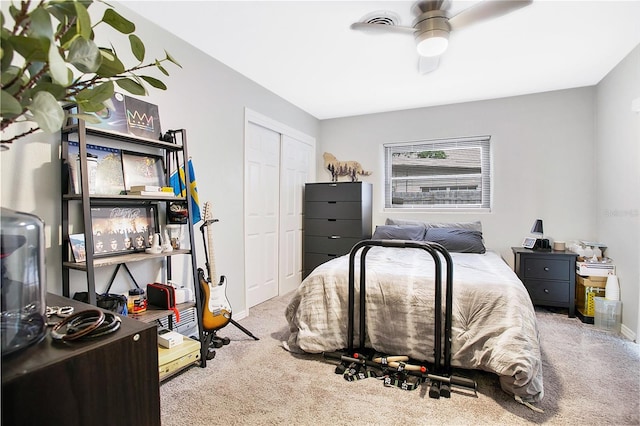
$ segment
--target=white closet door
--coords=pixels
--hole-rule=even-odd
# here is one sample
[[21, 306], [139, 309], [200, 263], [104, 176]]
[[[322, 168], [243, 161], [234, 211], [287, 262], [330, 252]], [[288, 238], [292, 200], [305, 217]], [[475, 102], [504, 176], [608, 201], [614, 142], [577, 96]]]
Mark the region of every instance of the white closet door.
[[303, 199], [304, 184], [309, 181], [309, 173], [314, 153], [312, 146], [287, 135], [282, 135], [282, 141], [281, 184], [280, 189], [280, 274], [279, 293], [284, 294], [295, 289], [300, 284], [302, 277], [302, 259]]
[[245, 136], [246, 154], [245, 219], [245, 275], [247, 290], [247, 301], [248, 307], [254, 306], [278, 295], [278, 229], [279, 223], [280, 141], [281, 137], [279, 133], [250, 122], [247, 127], [247, 132]]

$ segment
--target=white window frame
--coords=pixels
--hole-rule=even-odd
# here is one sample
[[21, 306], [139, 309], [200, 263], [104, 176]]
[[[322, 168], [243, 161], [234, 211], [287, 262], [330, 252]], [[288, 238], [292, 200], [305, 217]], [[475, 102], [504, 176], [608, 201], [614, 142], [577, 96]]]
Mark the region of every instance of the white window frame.
[[[486, 212], [491, 211], [492, 201], [492, 169], [491, 136], [474, 136], [473, 137], [453, 138], [390, 143], [383, 144], [384, 168], [385, 172], [384, 181], [384, 204], [385, 210], [398, 211], [416, 210], [441, 211], [457, 211], [466, 210]], [[392, 176], [392, 154], [404, 151], [410, 152], [421, 151], [445, 151], [460, 148], [474, 148], [475, 146], [481, 150], [481, 170], [480, 174], [481, 184], [481, 203], [447, 204], [392, 204], [392, 180], [397, 179]]]

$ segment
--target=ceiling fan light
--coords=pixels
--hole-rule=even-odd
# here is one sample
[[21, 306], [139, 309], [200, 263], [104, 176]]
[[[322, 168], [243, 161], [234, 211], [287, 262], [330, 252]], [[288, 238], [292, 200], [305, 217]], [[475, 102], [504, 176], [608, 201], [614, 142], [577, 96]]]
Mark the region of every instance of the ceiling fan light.
[[427, 57], [432, 57], [441, 55], [447, 50], [449, 33], [445, 31], [435, 31], [431, 32], [427, 32], [420, 35], [417, 39], [417, 51], [419, 55]]

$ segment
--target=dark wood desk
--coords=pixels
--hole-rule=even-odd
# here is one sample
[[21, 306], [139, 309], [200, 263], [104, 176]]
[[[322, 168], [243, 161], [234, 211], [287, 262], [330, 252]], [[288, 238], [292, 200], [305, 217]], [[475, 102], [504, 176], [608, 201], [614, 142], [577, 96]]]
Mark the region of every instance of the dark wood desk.
[[[41, 342], [2, 359], [2, 425], [118, 425], [160, 425], [160, 406], [157, 337], [156, 326], [122, 316], [122, 324], [119, 330], [109, 335], [84, 342], [53, 343], [49, 331]], [[46, 300], [49, 306], [74, 306], [76, 311], [95, 308], [89, 305], [49, 293]]]

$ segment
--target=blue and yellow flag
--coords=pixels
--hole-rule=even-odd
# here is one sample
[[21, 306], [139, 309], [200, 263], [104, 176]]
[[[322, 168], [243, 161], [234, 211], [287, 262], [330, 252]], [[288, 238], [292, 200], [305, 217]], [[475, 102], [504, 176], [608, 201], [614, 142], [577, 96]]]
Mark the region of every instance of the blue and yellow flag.
[[[191, 158], [188, 161], [188, 168], [190, 180], [190, 188], [192, 200], [191, 204], [193, 223], [194, 225], [201, 220], [201, 215], [197, 187], [193, 165]], [[179, 170], [170, 175], [170, 185], [173, 189], [176, 196], [186, 196], [186, 182], [184, 164], [179, 169]]]

